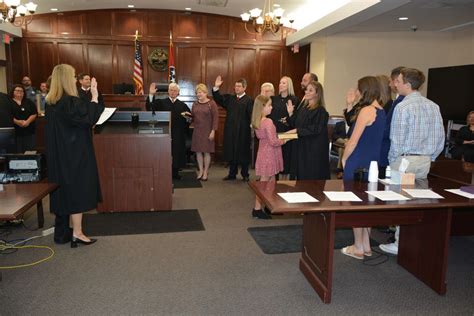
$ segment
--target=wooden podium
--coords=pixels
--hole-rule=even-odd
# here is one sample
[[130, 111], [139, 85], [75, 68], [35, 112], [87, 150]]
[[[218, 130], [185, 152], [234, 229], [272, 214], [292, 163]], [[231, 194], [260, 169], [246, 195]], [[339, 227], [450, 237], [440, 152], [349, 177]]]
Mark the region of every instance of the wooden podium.
[[[103, 200], [96, 209], [100, 212], [150, 211], [168, 211], [172, 209], [172, 175], [171, 144], [169, 118], [167, 122], [161, 121], [157, 122], [155, 133], [151, 131], [146, 119], [140, 119], [139, 126], [132, 126], [132, 122], [114, 121], [114, 116], [119, 115], [126, 118], [128, 113], [117, 112], [104, 125], [95, 127], [94, 138], [94, 144], [98, 168]], [[169, 116], [170, 112], [157, 112]], [[150, 112], [140, 112], [141, 115]]]

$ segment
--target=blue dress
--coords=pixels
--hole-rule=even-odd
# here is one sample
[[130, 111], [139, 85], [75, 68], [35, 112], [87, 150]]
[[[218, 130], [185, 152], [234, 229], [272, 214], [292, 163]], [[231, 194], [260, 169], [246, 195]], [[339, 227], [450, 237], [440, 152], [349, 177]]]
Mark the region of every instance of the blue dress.
[[[376, 109], [376, 118], [371, 126], [366, 126], [360, 138], [356, 147], [349, 158], [347, 160], [345, 166], [343, 180], [353, 180], [354, 176], [354, 171], [359, 168], [367, 168], [368, 170], [371, 161], [377, 161], [380, 165], [380, 156], [382, 140], [384, 132], [386, 116], [384, 109]], [[353, 124], [350, 129], [353, 129], [356, 124]], [[350, 132], [352, 135], [352, 130]]]

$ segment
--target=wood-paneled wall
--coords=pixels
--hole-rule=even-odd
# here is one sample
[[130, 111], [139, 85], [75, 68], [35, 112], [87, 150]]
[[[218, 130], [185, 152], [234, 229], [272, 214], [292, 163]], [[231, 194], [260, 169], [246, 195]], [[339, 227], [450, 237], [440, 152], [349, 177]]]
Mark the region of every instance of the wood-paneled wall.
[[287, 75], [293, 78], [296, 86], [309, 65], [309, 47], [302, 47], [299, 53], [294, 54], [284, 44], [284, 39], [291, 30], [285, 28], [275, 35], [267, 32], [263, 35], [247, 34], [241, 21], [235, 18], [199, 13], [186, 14], [178, 11], [152, 10], [105, 10], [82, 11], [36, 15], [32, 23], [26, 26], [23, 39], [13, 41], [10, 59], [12, 66], [11, 83], [20, 82], [22, 76], [28, 74], [36, 87], [41, 82], [46, 80], [54, 66], [59, 63], [69, 63], [75, 67], [77, 73], [87, 71], [97, 78], [102, 93], [112, 93], [113, 84], [125, 82], [131, 84], [134, 53], [134, 34], [137, 29], [141, 37], [144, 68], [145, 92], [150, 82], [167, 82], [168, 72], [157, 72], [148, 65], [147, 56], [154, 49], [158, 47], [168, 50], [169, 42], [169, 31], [172, 30], [175, 53], [176, 76], [183, 95], [194, 95], [193, 87], [198, 83], [203, 82], [212, 87], [216, 76], [220, 74], [224, 77], [223, 92], [232, 92], [234, 81], [242, 76], [248, 80], [247, 93], [254, 96], [258, 93], [260, 84], [270, 80], [277, 88], [280, 76]]

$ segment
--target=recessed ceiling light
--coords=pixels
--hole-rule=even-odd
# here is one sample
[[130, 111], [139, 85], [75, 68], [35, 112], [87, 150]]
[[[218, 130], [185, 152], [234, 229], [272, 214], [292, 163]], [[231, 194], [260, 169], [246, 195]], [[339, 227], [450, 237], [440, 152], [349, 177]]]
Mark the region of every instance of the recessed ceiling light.
[[128, 8], [134, 8], [135, 6], [131, 4], [132, 5], [128, 5]]
[[185, 8], [185, 10], [189, 11], [193, 10], [189, 7]]
[[398, 19], [401, 21], [409, 20], [408, 19], [408, 17], [399, 17]]
[[58, 11], [58, 9], [56, 8], [52, 8], [49, 10], [54, 11]]
[[280, 5], [278, 4], [273, 4], [274, 7], [280, 7]]

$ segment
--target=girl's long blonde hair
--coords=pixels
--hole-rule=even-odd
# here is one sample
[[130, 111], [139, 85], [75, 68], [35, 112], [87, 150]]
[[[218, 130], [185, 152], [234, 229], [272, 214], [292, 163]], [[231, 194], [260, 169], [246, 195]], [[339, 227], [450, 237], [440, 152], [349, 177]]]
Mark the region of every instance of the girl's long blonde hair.
[[264, 106], [268, 103], [269, 100], [271, 100], [270, 98], [262, 95], [260, 95], [256, 97], [253, 108], [251, 121], [251, 125], [254, 129], [258, 129], [260, 126], [263, 115], [262, 113], [263, 111]]
[[51, 77], [51, 81], [49, 93], [46, 97], [46, 102], [52, 105], [56, 104], [61, 98], [65, 94], [71, 96], [78, 96], [77, 87], [76, 88], [75, 70], [73, 67], [67, 64], [59, 64], [54, 67]]

